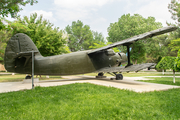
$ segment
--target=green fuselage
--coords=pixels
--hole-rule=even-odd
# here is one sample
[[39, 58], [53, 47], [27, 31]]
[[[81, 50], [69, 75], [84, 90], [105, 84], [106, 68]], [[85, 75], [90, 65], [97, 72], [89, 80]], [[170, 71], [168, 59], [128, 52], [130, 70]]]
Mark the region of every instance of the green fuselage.
[[[37, 75], [68, 75], [81, 74], [95, 72], [95, 71], [105, 67], [112, 67], [116, 66], [120, 63], [128, 61], [127, 60], [126, 55], [121, 53], [121, 57], [117, 52], [115, 55], [111, 56], [106, 55], [106, 53], [104, 52], [100, 52], [92, 55], [88, 55], [88, 51], [81, 51], [79, 52], [75, 52], [67, 54], [52, 56], [48, 57], [44, 57], [39, 54], [37, 55], [35, 55], [34, 66], [34, 74]], [[16, 73], [20, 73], [31, 74], [32, 63], [30, 59], [25, 67], [24, 64], [25, 60], [19, 60], [24, 58], [21, 58], [17, 60], [15, 71]]]
[[32, 74], [32, 51], [35, 52], [34, 60], [34, 74], [37, 75], [65, 75], [82, 74], [86, 73], [95, 72], [100, 69], [107, 67], [112, 67], [118, 65], [123, 62], [127, 61], [127, 58], [125, 54], [121, 53], [116, 53], [111, 49], [96, 52], [92, 54], [91, 55], [91, 50], [85, 51], [74, 52], [67, 54], [53, 56], [45, 57], [42, 56], [37, 48], [31, 39], [26, 35], [22, 33], [17, 33], [19, 34], [14, 35], [8, 42], [5, 52], [5, 58], [4, 56], [5, 63], [5, 67], [7, 71], [12, 72], [26, 74]]

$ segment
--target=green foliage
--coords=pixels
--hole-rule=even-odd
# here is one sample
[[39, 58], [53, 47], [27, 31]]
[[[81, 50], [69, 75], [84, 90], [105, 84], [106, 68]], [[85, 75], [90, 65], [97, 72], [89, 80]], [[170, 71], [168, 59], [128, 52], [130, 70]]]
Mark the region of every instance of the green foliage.
[[[16, 21], [14, 22], [9, 21], [4, 18], [0, 18], [0, 21], [4, 21], [4, 22], [3, 24], [2, 22], [2, 27], [0, 29], [0, 56], [3, 61], [6, 46], [8, 41], [12, 36], [13, 35], [16, 33], [21, 32], [25, 33], [26, 32], [30, 31], [30, 29], [24, 25], [21, 24]], [[4, 24], [5, 23], [9, 24], [8, 25]]]
[[4, 58], [0, 57], [0, 61], [4, 60], [2, 59]]
[[169, 11], [172, 15], [172, 17], [170, 17], [174, 20], [177, 20], [177, 22], [180, 22], [180, 4], [178, 0], [171, 0], [171, 3], [168, 5]]
[[147, 40], [145, 44], [146, 52], [146, 58], [147, 58], [146, 62], [149, 62], [158, 63], [162, 57], [169, 56], [176, 56], [176, 53], [171, 51], [169, 47], [168, 47], [170, 42], [172, 41], [169, 39], [169, 35], [167, 34], [163, 34], [165, 35], [161, 35], [148, 39]]
[[12, 17], [16, 17], [18, 12], [19, 12], [23, 9], [19, 6], [23, 5], [21, 6], [25, 6], [27, 4], [34, 5], [32, 4], [37, 3], [37, 0], [1, 0], [0, 9], [0, 16], [4, 17], [6, 16], [7, 18], [9, 13], [11, 16]]
[[37, 17], [37, 13], [35, 13], [30, 15], [30, 19], [26, 16], [25, 15], [23, 19], [19, 18], [18, 19], [18, 20], [11, 24], [11, 28], [12, 27], [14, 31], [13, 32], [14, 34], [17, 33], [21, 32], [27, 34], [33, 41], [36, 45], [40, 52], [43, 56], [47, 56], [56, 55], [64, 53], [68, 53], [69, 52], [65, 50], [66, 39], [67, 38], [62, 36], [65, 34], [65, 33], [57, 27], [53, 27], [53, 24], [51, 23], [47, 20], [43, 19], [43, 16]]
[[170, 69], [175, 70], [175, 61], [176, 57], [166, 56], [167, 57], [163, 57], [160, 62], [156, 65], [156, 68], [161, 69], [165, 69], [163, 70], [167, 69]]
[[68, 47], [66, 46], [65, 46], [67, 38], [62, 35], [66, 34], [61, 30], [58, 29], [60, 28], [53, 28], [53, 24], [49, 23], [49, 21], [45, 20], [44, 21], [41, 15], [38, 19], [36, 13], [33, 13], [29, 19], [26, 15], [23, 19], [19, 18], [16, 21], [12, 22], [7, 20], [3, 18], [0, 19], [7, 23], [8, 23], [8, 25], [4, 25], [4, 28], [0, 30], [0, 57], [3, 58], [4, 58], [5, 46], [6, 48], [7, 42], [11, 37], [12, 36], [17, 33], [24, 33], [28, 35], [33, 41], [36, 45], [39, 50], [43, 56], [57, 55], [60, 54], [64, 53], [68, 53], [70, 52]]
[[105, 43], [105, 40], [103, 35], [101, 34], [103, 33], [99, 33], [96, 31], [97, 32], [93, 31], [92, 30], [93, 38], [93, 42], [96, 43]]
[[[98, 43], [93, 43], [93, 45], [88, 47], [91, 49], [95, 49], [100, 48], [106, 46], [110, 44], [112, 44], [112, 42], [106, 42], [108, 43], [101, 42], [100, 41], [98, 45]], [[113, 47], [114, 52], [119, 52], [119, 50], [116, 46], [114, 49]]]
[[[155, 18], [153, 17], [144, 18], [140, 15], [139, 14], [135, 14], [132, 16], [129, 14], [125, 14], [127, 15], [122, 15], [121, 18], [119, 18], [118, 22], [112, 23], [108, 28], [108, 33], [109, 37], [107, 37], [108, 41], [111, 42], [115, 42], [123, 40], [134, 36], [137, 35], [153, 30], [157, 29], [162, 27], [162, 24], [158, 22], [155, 22]], [[142, 40], [135, 43], [130, 46], [132, 48], [131, 53], [131, 60], [135, 63], [139, 63], [144, 61], [145, 59], [146, 47], [148, 46], [145, 46], [147, 40]], [[121, 47], [121, 50], [124, 52], [126, 52], [126, 48], [125, 50], [124, 47]]]
[[180, 71], [180, 50], [179, 48], [178, 54], [175, 60], [175, 70]]
[[69, 49], [73, 52], [81, 50], [85, 50], [89, 49], [89, 46], [93, 45], [94, 41], [93, 40], [93, 35], [90, 29], [90, 26], [86, 25], [83, 25], [83, 21], [82, 23], [79, 19], [76, 23], [76, 21], [73, 21], [71, 26], [68, 25], [65, 29], [69, 37], [68, 38], [68, 45]]
[[5, 24], [1, 21], [4, 19], [0, 18], [0, 30], [5, 29]]
[[171, 50], [172, 51], [176, 51], [177, 52], [180, 48], [180, 38], [179, 38], [175, 40], [171, 40], [171, 44], [170, 42], [169, 47]]
[[109, 37], [107, 37], [108, 41], [115, 42], [123, 40], [134, 36], [137, 35], [153, 30], [158, 28], [162, 27], [162, 24], [158, 22], [155, 22], [155, 18], [153, 17], [144, 18], [140, 15], [139, 14], [135, 14], [132, 16], [129, 14], [125, 14], [120, 17], [122, 18], [119, 18], [118, 22], [113, 23], [112, 22], [108, 28], [108, 33]]
[[180, 89], [175, 89], [164, 91], [157, 91], [145, 93], [136, 93], [132, 91], [124, 90], [117, 89], [117, 88], [101, 86], [85, 83], [78, 83], [74, 84], [52, 87], [37, 87], [33, 90], [27, 90], [15, 92], [3, 93], [0, 94], [0, 101], [1, 105], [0, 114], [1, 112], [0, 119], [3, 120], [10, 119], [27, 120], [34, 119], [38, 120], [43, 119], [70, 119], [77, 120], [81, 119], [85, 120], [100, 119], [105, 119], [109, 120], [113, 119], [122, 120], [131, 119], [135, 120], [148, 119], [161, 119], [166, 120], [175, 119], [179, 119], [180, 117], [179, 111], [180, 107], [180, 100], [179, 102], [180, 94], [179, 95]]
[[5, 49], [7, 44], [7, 42], [10, 38], [12, 36], [12, 32], [10, 29], [10, 31], [5, 29], [1, 29], [0, 32], [0, 60], [3, 60], [4, 58]]
[[173, 32], [170, 33], [172, 34], [170, 34], [172, 38], [171, 37], [172, 41], [174, 39], [180, 38], [180, 4], [178, 0], [171, 0], [171, 2], [168, 6], [169, 12], [170, 12], [172, 16], [171, 17], [175, 22], [175, 24], [169, 23], [166, 24], [176, 26], [179, 28], [175, 31]]

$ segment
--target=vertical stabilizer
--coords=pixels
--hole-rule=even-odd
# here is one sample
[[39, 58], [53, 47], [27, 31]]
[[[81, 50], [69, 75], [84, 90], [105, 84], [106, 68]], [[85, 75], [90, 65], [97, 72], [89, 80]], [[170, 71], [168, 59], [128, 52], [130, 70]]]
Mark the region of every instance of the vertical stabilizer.
[[[8, 72], [16, 72], [18, 68], [22, 68], [23, 71], [23, 68], [27, 62], [27, 58], [29, 61], [30, 55], [27, 55], [27, 53], [33, 51], [37, 53], [36, 55], [42, 55], [39, 52], [39, 51], [33, 42], [30, 38], [30, 37], [25, 34], [21, 33], [17, 33], [19, 34], [16, 34], [12, 37], [11, 38], [8, 42], [5, 52], [4, 63], [5, 63], [5, 67]], [[18, 55], [21, 54], [21, 56]]]

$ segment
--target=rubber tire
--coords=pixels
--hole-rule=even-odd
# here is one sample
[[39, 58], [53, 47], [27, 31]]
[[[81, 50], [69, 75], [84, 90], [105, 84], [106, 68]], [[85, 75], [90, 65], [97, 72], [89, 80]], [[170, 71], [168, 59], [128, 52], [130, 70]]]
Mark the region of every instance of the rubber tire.
[[31, 76], [26, 76], [25, 79], [31, 79]]
[[117, 74], [116, 76], [116, 80], [123, 80], [123, 75], [121, 74]]
[[105, 74], [103, 73], [98, 73], [98, 76], [103, 76]]

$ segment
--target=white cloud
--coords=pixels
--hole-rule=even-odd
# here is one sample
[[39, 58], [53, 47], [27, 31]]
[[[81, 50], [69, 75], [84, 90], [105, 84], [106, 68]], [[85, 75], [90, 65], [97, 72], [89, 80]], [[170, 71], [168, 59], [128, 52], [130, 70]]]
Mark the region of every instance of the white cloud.
[[[142, 16], [147, 18], [149, 16], [155, 17], [156, 21], [160, 22], [164, 25], [162, 26], [168, 26], [166, 25], [166, 21], [168, 22], [172, 22], [171, 15], [169, 11], [168, 10], [168, 4], [172, 1], [168, 0], [152, 0], [147, 3], [149, 4], [147, 4], [144, 6], [143, 6], [137, 10], [131, 13], [135, 14], [133, 13], [137, 13], [141, 15], [142, 15]], [[138, 1], [141, 2], [141, 0]]]
[[54, 4], [64, 8], [74, 8], [78, 7], [82, 8], [92, 6], [102, 6], [106, 4], [111, 1], [114, 1], [112, 0], [54, 0]]
[[54, 4], [56, 7], [56, 14], [60, 20], [63, 20], [67, 22], [68, 21], [74, 21], [80, 19], [78, 20], [91, 19], [93, 17], [92, 14], [98, 11], [98, 7], [101, 7], [109, 2], [115, 1], [113, 0], [54, 0]]
[[55, 22], [57, 20], [53, 17], [53, 13], [52, 12], [48, 12], [41, 10], [33, 10], [35, 11], [31, 11], [30, 14], [35, 13], [36, 12], [38, 16], [43, 15], [43, 18], [48, 20], [52, 22]]
[[57, 10], [56, 14], [58, 17], [60, 19], [67, 22], [68, 21], [74, 21], [79, 19], [80, 20], [86, 18], [88, 18], [90, 13], [89, 12], [88, 10], [84, 9], [61, 9]]

